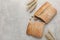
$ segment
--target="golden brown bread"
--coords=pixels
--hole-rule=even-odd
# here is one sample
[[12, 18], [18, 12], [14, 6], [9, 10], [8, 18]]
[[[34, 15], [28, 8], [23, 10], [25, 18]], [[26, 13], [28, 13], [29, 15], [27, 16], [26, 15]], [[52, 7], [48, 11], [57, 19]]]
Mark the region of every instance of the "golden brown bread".
[[51, 5], [49, 2], [47, 2], [39, 8], [35, 13], [34, 16], [39, 16], [47, 7]]
[[44, 12], [40, 15], [38, 17], [42, 19], [45, 23], [49, 23], [51, 19], [55, 16], [57, 11], [56, 10], [56, 9], [51, 6], [46, 9], [44, 10], [46, 11], [42, 11]]
[[33, 15], [41, 19], [46, 23], [49, 23], [52, 18], [56, 15], [57, 11], [53, 6], [52, 8], [52, 5], [50, 3], [46, 2], [42, 7], [41, 5], [41, 9], [40, 7], [38, 11], [37, 9], [37, 12]]
[[41, 22], [29, 22], [27, 29], [27, 34], [40, 38], [38, 37], [42, 37], [43, 33], [43, 31], [45, 23]]

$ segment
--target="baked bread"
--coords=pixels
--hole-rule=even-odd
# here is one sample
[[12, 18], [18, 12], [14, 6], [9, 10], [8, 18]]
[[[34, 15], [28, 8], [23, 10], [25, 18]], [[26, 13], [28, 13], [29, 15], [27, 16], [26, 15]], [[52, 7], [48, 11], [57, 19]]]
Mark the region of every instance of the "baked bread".
[[50, 3], [46, 2], [41, 8], [40, 7], [38, 11], [37, 9], [37, 12], [33, 15], [39, 18], [45, 22], [45, 23], [49, 23], [52, 18], [56, 15], [57, 11], [53, 6], [52, 8], [52, 5]]
[[49, 2], [47, 2], [39, 8], [35, 13], [35, 14], [33, 15], [38, 17], [41, 13], [42, 15], [42, 13], [45, 9], [51, 5]]
[[40, 38], [42, 37], [43, 33], [43, 31], [45, 23], [41, 22], [29, 22], [27, 29], [27, 34]]
[[40, 16], [39, 14], [39, 18], [41, 18], [45, 23], [49, 23], [51, 19], [55, 16], [57, 11], [56, 10], [56, 9], [51, 6], [50, 5], [47, 9], [46, 8], [44, 12], [43, 10], [43, 12]]

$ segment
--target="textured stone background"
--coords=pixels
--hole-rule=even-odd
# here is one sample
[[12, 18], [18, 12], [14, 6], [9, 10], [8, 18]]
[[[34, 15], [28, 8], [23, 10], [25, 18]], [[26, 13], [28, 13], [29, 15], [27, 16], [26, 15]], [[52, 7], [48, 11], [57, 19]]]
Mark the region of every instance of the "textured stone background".
[[36, 8], [33, 13], [30, 14], [30, 13], [26, 11], [26, 6], [27, 0], [0, 0], [0, 40], [46, 40], [45, 36], [42, 37], [44, 38], [41, 39], [35, 38], [31, 36], [26, 35], [27, 23], [28, 25], [29, 17], [30, 19], [32, 14], [33, 15], [36, 10], [44, 3], [47, 1], [49, 1], [57, 10], [57, 14], [54, 18], [49, 24], [45, 26], [44, 34], [46, 33], [48, 29], [52, 29], [50, 30], [55, 34], [56, 38], [56, 40], [60, 40], [60, 0], [38, 0], [38, 4]]

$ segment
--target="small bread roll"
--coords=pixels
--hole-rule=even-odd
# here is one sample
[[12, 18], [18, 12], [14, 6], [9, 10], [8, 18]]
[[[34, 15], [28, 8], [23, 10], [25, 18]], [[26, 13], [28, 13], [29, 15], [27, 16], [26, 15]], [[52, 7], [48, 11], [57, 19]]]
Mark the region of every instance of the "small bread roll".
[[45, 23], [41, 22], [29, 22], [27, 29], [27, 34], [40, 38], [42, 37], [44, 28]]

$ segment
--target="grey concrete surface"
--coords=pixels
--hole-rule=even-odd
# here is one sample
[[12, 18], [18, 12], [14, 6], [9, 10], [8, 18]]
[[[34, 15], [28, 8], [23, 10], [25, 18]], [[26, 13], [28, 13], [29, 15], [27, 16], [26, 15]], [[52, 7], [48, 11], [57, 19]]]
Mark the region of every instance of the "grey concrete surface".
[[[60, 40], [60, 0], [38, 0], [38, 4], [36, 8], [33, 13], [30, 14], [30, 13], [26, 11], [26, 6], [27, 0], [0, 0], [0, 40], [46, 40], [45, 36], [44, 35], [42, 39], [38, 38], [40, 39], [36, 38], [35, 38], [31, 36], [26, 35], [26, 31], [29, 19], [31, 18], [31, 14], [32, 16], [36, 10], [44, 3], [47, 1], [49, 1], [57, 10], [57, 14], [54, 18], [49, 24], [45, 26], [45, 28], [44, 32], [48, 32], [47, 31], [48, 29], [52, 29], [50, 30], [53, 31], [56, 37], [56, 40]], [[44, 33], [44, 34], [45, 34], [46, 33]]]

